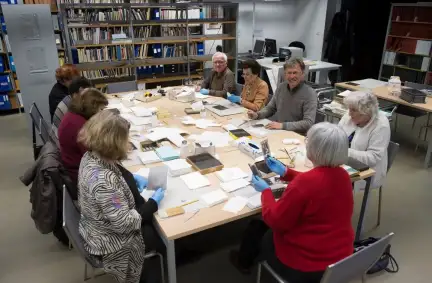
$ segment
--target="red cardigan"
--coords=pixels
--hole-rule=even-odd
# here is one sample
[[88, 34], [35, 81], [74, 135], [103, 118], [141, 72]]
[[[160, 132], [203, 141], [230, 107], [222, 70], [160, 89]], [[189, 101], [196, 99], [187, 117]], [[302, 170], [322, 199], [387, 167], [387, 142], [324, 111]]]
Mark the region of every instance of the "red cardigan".
[[77, 137], [80, 130], [86, 122], [85, 118], [77, 114], [71, 112], [67, 112], [61, 121], [60, 125], [58, 129], [58, 135], [60, 147], [61, 158], [64, 166], [72, 180], [76, 184], [78, 175], [78, 171], [80, 163], [82, 157], [86, 151], [85, 147], [77, 142]]
[[276, 255], [280, 261], [291, 268], [304, 272], [323, 271], [330, 265], [352, 254], [353, 250], [354, 233], [351, 222], [354, 202], [350, 177], [343, 168], [317, 167], [307, 172], [302, 173], [289, 169], [282, 179], [290, 182], [280, 199], [276, 201], [270, 189], [265, 189], [262, 194], [262, 215], [265, 222], [273, 231]]

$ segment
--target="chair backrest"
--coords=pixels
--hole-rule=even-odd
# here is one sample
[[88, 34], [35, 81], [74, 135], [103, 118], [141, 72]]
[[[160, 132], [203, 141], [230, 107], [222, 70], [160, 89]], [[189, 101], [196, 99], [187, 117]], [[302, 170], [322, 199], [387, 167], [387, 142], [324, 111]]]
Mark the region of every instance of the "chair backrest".
[[303, 54], [305, 58], [306, 54], [306, 48], [305, 44], [299, 41], [294, 41], [290, 43], [289, 46], [289, 47], [293, 47], [302, 48], [303, 50]]
[[95, 258], [88, 254], [84, 248], [84, 244], [82, 239], [79, 233], [79, 227], [80, 213], [74, 203], [68, 191], [64, 185], [63, 188], [63, 228], [72, 244], [74, 249], [76, 249], [79, 254], [87, 263], [96, 268], [100, 267], [100, 263]]
[[241, 96], [244, 85], [242, 84], [236, 83], [236, 95], [237, 95]]
[[405, 84], [403, 84], [407, 87], [409, 87], [419, 90], [426, 90], [424, 89], [432, 90], [432, 86], [424, 84], [415, 83], [413, 82], [405, 81]]
[[394, 234], [391, 233], [376, 242], [359, 251], [348, 257], [336, 263], [329, 266], [326, 270], [320, 283], [344, 283], [351, 282], [352, 280], [360, 278], [365, 275], [368, 270], [375, 264], [382, 255], [389, 244]]
[[106, 90], [108, 94], [115, 93], [126, 92], [130, 91], [134, 91], [138, 90], [136, 81], [129, 81], [125, 82], [120, 82], [107, 84], [107, 90]]
[[317, 110], [316, 114], [315, 123], [316, 124], [321, 122], [325, 122], [326, 116], [323, 112]]
[[388, 158], [387, 171], [389, 171], [394, 161], [399, 149], [399, 144], [394, 142], [390, 141], [387, 150]]
[[44, 119], [42, 115], [35, 102], [33, 102], [30, 108], [29, 114], [32, 120], [33, 128], [39, 135], [42, 140], [44, 144], [48, 141], [50, 140], [50, 128], [48, 124]]

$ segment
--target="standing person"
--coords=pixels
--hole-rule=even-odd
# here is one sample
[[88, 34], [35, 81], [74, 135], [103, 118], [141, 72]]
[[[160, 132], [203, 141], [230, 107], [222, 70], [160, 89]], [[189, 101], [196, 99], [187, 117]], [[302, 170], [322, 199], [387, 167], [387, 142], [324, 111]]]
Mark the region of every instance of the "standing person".
[[229, 91], [231, 93], [235, 92], [235, 76], [233, 72], [227, 67], [227, 54], [220, 52], [216, 52], [212, 57], [213, 69], [208, 77], [206, 77], [202, 83], [200, 88], [195, 89], [201, 93], [201, 94], [222, 97], [226, 98]]
[[56, 84], [53, 86], [49, 95], [49, 105], [51, 122], [53, 122], [53, 117], [56, 109], [58, 105], [68, 94], [68, 88], [70, 84], [74, 78], [79, 76], [79, 72], [74, 65], [70, 64], [64, 64], [64, 65], [56, 69], [55, 78], [56, 76]]
[[[379, 111], [378, 101], [375, 95], [358, 91], [352, 93], [343, 100], [344, 105], [349, 109], [349, 112], [343, 116], [338, 125], [347, 133], [349, 141], [349, 157], [353, 158], [365, 164], [375, 170], [376, 174], [372, 177], [371, 188], [377, 188], [381, 186], [385, 179], [387, 172], [387, 165], [388, 161], [387, 150], [390, 140], [391, 131], [389, 121], [383, 112]], [[363, 186], [364, 181], [360, 182], [356, 182], [356, 187], [359, 188]]]
[[241, 96], [233, 95], [229, 96], [227, 99], [234, 103], [238, 103], [242, 105], [242, 106], [255, 112], [261, 110], [265, 105], [268, 99], [269, 93], [269, 88], [266, 82], [259, 78], [261, 67], [259, 63], [254, 60], [248, 60], [244, 62], [243, 69], [243, 76], [245, 80], [245, 84], [242, 91]]
[[241, 273], [248, 273], [256, 260], [266, 260], [269, 265], [289, 283], [319, 283], [328, 265], [333, 264], [351, 255], [353, 251], [354, 232], [351, 223], [354, 203], [350, 178], [346, 170], [341, 167], [348, 160], [348, 145], [346, 133], [339, 126], [328, 123], [320, 123], [313, 126], [307, 133], [307, 157], [312, 161], [314, 168], [307, 172], [301, 173], [288, 168], [279, 161], [271, 157], [266, 158], [266, 165], [284, 180], [290, 182], [280, 198], [277, 202], [269, 186], [264, 180], [257, 176], [252, 176], [252, 184], [257, 191], [261, 192], [262, 212], [262, 220], [253, 220], [246, 230], [239, 251], [231, 251], [230, 260]]
[[[147, 179], [132, 174], [120, 165], [120, 161], [126, 159], [129, 145], [129, 123], [119, 115], [107, 110], [102, 111], [91, 118], [82, 129], [79, 134], [79, 140], [88, 150], [83, 157], [80, 166], [78, 184], [79, 189], [78, 202], [81, 212], [81, 218], [79, 224], [79, 232], [84, 241], [84, 247], [89, 254], [101, 257], [104, 270], [119, 282], [126, 283], [140, 283], [141, 273], [143, 267], [145, 250], [157, 249], [151, 244], [161, 241], [152, 225], [153, 216], [164, 196], [164, 192], [160, 187], [146, 203], [138, 193], [136, 186], [141, 193], [147, 185]], [[158, 273], [154, 267], [147, 267], [147, 259], [144, 267], [151, 273]], [[149, 239], [148, 235], [152, 235], [158, 239]], [[141, 199], [140, 204], [136, 203], [134, 199]], [[146, 233], [151, 229], [153, 233]]]
[[266, 125], [270, 129], [280, 129], [302, 133], [306, 133], [311, 126], [315, 123], [315, 119], [317, 108], [317, 94], [313, 89], [304, 83], [304, 75], [305, 65], [302, 59], [295, 58], [287, 62], [284, 66], [285, 75], [287, 81], [280, 84], [268, 105], [258, 112], [251, 110], [247, 111], [250, 119], [261, 119], [273, 117], [274, 121]]
[[[72, 100], [68, 111], [63, 118], [60, 124], [58, 131], [61, 158], [64, 166], [74, 185], [77, 183], [78, 170], [82, 157], [87, 150], [84, 145], [83, 145], [76, 140], [79, 132], [88, 119], [90, 118], [108, 105], [108, 101], [104, 95], [99, 90], [92, 88], [87, 88], [79, 95], [75, 95]], [[76, 193], [71, 196], [76, 200]]]

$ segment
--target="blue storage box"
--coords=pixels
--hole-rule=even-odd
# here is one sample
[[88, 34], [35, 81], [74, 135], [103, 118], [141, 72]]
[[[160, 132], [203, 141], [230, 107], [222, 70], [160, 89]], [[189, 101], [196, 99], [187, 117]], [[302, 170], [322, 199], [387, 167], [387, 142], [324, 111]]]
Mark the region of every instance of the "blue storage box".
[[5, 21], [4, 16], [0, 16], [0, 20], [3, 32], [7, 32], [6, 25]]
[[0, 73], [3, 73], [5, 70], [3, 56], [0, 56]]
[[9, 56], [10, 66], [12, 72], [16, 72], [15, 64], [14, 63], [13, 56]]
[[9, 75], [0, 75], [0, 92], [7, 92], [11, 90], [12, 90], [11, 80], [10, 79]]
[[0, 110], [8, 110], [12, 108], [9, 99], [8, 95], [0, 95]]

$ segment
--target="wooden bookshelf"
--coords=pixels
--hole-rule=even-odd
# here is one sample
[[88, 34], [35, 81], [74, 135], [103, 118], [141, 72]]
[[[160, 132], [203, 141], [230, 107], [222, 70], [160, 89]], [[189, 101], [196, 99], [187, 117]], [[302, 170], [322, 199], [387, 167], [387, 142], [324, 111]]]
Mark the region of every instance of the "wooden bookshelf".
[[427, 2], [414, 4], [394, 4], [392, 5], [384, 47], [379, 76], [380, 79], [387, 79], [393, 76], [399, 76], [402, 82], [408, 81], [420, 84], [431, 84], [429, 73], [431, 69], [432, 53], [432, 3]]
[[[198, 70], [203, 70], [205, 62], [210, 61], [217, 44], [212, 42], [222, 42], [223, 49], [229, 56], [229, 68], [235, 72], [237, 68], [237, 30], [238, 4], [229, 2], [177, 3], [173, 0], [169, 3], [158, 3], [158, 0], [151, 0], [156, 3], [84, 3], [66, 3], [60, 4], [59, 8], [65, 41], [68, 62], [73, 63], [101, 88], [105, 83], [124, 79], [122, 72], [131, 72], [139, 83], [156, 83], [198, 78], [202, 76]], [[127, 42], [119, 43], [112, 40], [109, 36], [119, 32], [124, 33], [127, 37]], [[201, 50], [205, 50], [206, 41], [211, 48], [210, 54], [203, 54]], [[213, 25], [217, 32], [207, 32], [206, 26]], [[167, 31], [174, 34], [166, 34]]]

